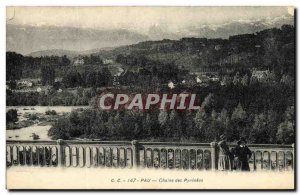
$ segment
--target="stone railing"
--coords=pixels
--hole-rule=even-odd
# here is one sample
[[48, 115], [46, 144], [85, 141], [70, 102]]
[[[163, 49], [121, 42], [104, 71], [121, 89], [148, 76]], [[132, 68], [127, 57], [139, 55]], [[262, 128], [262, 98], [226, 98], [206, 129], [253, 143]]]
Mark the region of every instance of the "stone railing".
[[[14, 166], [29, 166], [70, 167], [116, 167], [123, 168], [128, 167], [176, 169], [213, 170], [218, 169], [217, 165], [218, 159], [218, 148], [216, 143], [188, 143], [166, 142], [113, 141], [83, 141], [61, 140], [55, 141], [7, 141], [6, 151], [7, 155], [6, 157], [7, 167]], [[249, 162], [251, 170], [292, 170], [294, 165], [294, 145], [269, 145], [259, 144], [257, 145], [248, 145], [253, 154]]]

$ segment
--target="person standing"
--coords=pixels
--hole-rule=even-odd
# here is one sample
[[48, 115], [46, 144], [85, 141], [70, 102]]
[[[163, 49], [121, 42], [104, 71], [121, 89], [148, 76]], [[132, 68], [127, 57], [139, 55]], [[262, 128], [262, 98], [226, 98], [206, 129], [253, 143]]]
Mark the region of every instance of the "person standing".
[[233, 164], [236, 164], [236, 170], [245, 171], [250, 171], [249, 162], [248, 162], [252, 155], [252, 153], [248, 147], [246, 146], [246, 142], [245, 138], [241, 137], [239, 141], [238, 140], [237, 145], [232, 151], [236, 160], [234, 161], [237, 162]]
[[220, 137], [220, 141], [218, 142], [219, 150], [218, 166], [218, 170], [226, 171], [227, 170], [231, 170], [231, 154], [228, 146], [226, 142], [226, 137], [225, 135], [221, 135]]

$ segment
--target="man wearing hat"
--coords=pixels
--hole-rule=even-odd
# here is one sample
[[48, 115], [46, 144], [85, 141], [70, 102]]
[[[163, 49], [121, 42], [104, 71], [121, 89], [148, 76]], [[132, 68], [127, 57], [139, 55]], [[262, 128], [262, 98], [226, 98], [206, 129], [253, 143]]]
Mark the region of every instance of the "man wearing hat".
[[246, 171], [250, 171], [250, 169], [248, 161], [251, 157], [252, 153], [248, 147], [246, 145], [246, 141], [244, 137], [242, 137], [238, 140], [237, 145], [232, 151], [234, 155], [237, 160], [236, 167], [237, 170]]

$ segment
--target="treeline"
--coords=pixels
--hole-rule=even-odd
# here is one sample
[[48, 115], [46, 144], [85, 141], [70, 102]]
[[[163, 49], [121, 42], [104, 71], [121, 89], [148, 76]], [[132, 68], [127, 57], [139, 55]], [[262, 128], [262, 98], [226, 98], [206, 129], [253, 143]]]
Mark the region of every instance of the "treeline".
[[92, 55], [86, 55], [78, 58], [81, 59], [82, 59], [84, 63], [84, 65], [101, 65], [103, 64], [103, 60], [99, 55], [95, 55], [91, 54]]
[[14, 52], [6, 52], [6, 80], [8, 81], [21, 79], [22, 77], [23, 72], [29, 72], [34, 70], [38, 70], [42, 67], [51, 65], [53, 67], [59, 67], [66, 66], [70, 65], [70, 60], [65, 56], [60, 57], [58, 56], [48, 56], [38, 57], [24, 56], [20, 54], [18, 54]]
[[[209, 93], [213, 94], [214, 100], [214, 109], [219, 112], [224, 107], [228, 110], [232, 110], [234, 106], [240, 102], [249, 113], [250, 114], [256, 114], [264, 111], [265, 110], [274, 110], [279, 113], [283, 113], [289, 105], [295, 105], [295, 91], [294, 86], [295, 82], [293, 78], [285, 74], [278, 82], [272, 74], [263, 81], [259, 82], [255, 79], [249, 78], [247, 74], [243, 75], [243, 74], [236, 73], [234, 77], [230, 78], [225, 76], [222, 80], [223, 85], [216, 83], [212, 83], [208, 85], [195, 85], [191, 86], [180, 84], [171, 90], [166, 86], [149, 87], [131, 88], [127, 87], [125, 92], [119, 92], [120, 93], [168, 93], [171, 91], [178, 94], [186, 91], [197, 95], [202, 102]], [[94, 87], [83, 89], [83, 87], [77, 87], [73, 89], [59, 88], [62, 86], [56, 86], [48, 89], [42, 92], [19, 92], [7, 90], [7, 97], [6, 102], [8, 106], [29, 105], [27, 106], [42, 105], [88, 105], [91, 99], [97, 95], [101, 94], [105, 88], [101, 90]], [[74, 81], [75, 80], [69, 80], [71, 81], [61, 83], [61, 85], [70, 84], [71, 87]], [[116, 87], [115, 92], [119, 93]], [[151, 85], [155, 86], [154, 81]], [[86, 77], [87, 79], [91, 79], [91, 77]], [[51, 99], [56, 100], [58, 101], [51, 101]], [[109, 91], [113, 92], [111, 88]], [[82, 98], [85, 100], [80, 100]]]
[[52, 71], [58, 70], [60, 71], [64, 69], [68, 66], [74, 63], [75, 59], [82, 59], [84, 63], [83, 65], [102, 65], [104, 60], [98, 55], [90, 55], [80, 56], [74, 59], [69, 59], [66, 55], [62, 56], [44, 56], [40, 57], [24, 56], [20, 54], [13, 52], [6, 52], [6, 76], [7, 74], [6, 80], [9, 81], [14, 80], [18, 80], [24, 77], [32, 76], [33, 72], [37, 72], [41, 71], [41, 74], [43, 74], [43, 69], [47, 68]]
[[[283, 77], [279, 83], [269, 78], [264, 82], [249, 81], [246, 75], [239, 77], [237, 73], [234, 80], [223, 86], [216, 84], [212, 84], [206, 87], [198, 86], [191, 88], [176, 88], [172, 90], [163, 88], [155, 93], [180, 93], [184, 90], [196, 94], [202, 103], [201, 105], [202, 109], [197, 112], [156, 111], [152, 112], [120, 111], [113, 111], [89, 110], [82, 112], [73, 112], [69, 118], [63, 119], [57, 122], [49, 132], [49, 135], [54, 139], [60, 138], [65, 139], [70, 139], [79, 137], [84, 138], [94, 138], [108, 140], [124, 139], [128, 140], [132, 139], [175, 140], [192, 140], [202, 142], [209, 142], [218, 138], [219, 135], [225, 133], [231, 142], [237, 139], [241, 136], [245, 136], [251, 143], [294, 143], [295, 133], [295, 93], [293, 85]], [[95, 108], [97, 101], [95, 101], [90, 104]]]
[[103, 68], [103, 69], [96, 71], [84, 71], [82, 72], [74, 70], [70, 70], [65, 73], [62, 79], [62, 83], [64, 87], [68, 88], [81, 87], [98, 87], [107, 86], [111, 84], [112, 84], [112, 77], [111, 73], [108, 68]]
[[294, 107], [290, 107], [285, 111], [283, 116], [279, 116], [272, 110], [253, 115], [255, 116], [251, 118], [239, 103], [230, 114], [224, 107], [219, 113], [212, 109], [211, 113], [206, 112], [205, 107], [210, 106], [203, 102], [202, 109], [196, 112], [178, 112], [174, 110], [170, 111], [163, 110], [154, 112], [118, 111], [88, 110], [71, 112], [68, 117], [58, 120], [49, 131], [48, 134], [52, 139], [64, 139], [83, 138], [107, 140], [130, 140], [134, 139], [164, 141], [186, 141], [209, 142], [217, 140], [220, 135], [225, 133], [230, 141], [238, 140], [240, 136], [245, 136], [250, 143], [271, 143], [290, 144], [295, 142], [294, 132], [295, 128]]
[[96, 89], [94, 88], [90, 88], [85, 89], [81, 88], [74, 89], [74, 91], [62, 90], [61, 92], [55, 89], [55, 88], [51, 88], [43, 92], [13, 92], [9, 90], [7, 90], [6, 97], [6, 105], [9, 106], [87, 106], [91, 100], [91, 98], [95, 96], [96, 94]]
[[280, 29], [276, 28], [268, 29], [252, 34], [245, 34], [232, 36], [227, 39], [188, 38], [184, 38], [176, 40], [146, 41], [135, 45], [122, 47], [111, 51], [111, 56], [114, 56], [117, 62], [130, 66], [151, 66], [153, 62], [168, 63], [172, 63], [180, 67], [183, 66], [193, 68], [210, 68], [214, 67], [219, 68], [247, 68], [270, 69], [275, 70], [276, 74], [292, 73], [294, 71], [295, 51], [295, 28], [290, 25], [283, 25]]

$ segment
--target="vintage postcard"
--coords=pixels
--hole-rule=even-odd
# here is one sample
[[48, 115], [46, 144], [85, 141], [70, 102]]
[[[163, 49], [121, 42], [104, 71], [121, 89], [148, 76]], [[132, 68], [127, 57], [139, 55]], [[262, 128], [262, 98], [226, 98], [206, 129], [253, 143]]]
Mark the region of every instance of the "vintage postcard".
[[271, 7], [132, 7], [6, 7], [6, 188], [10, 190], [21, 189], [129, 189], [156, 190], [161, 189], [210, 190], [231, 189], [274, 190], [295, 190], [295, 104], [295, 12], [294, 7], [283, 6]]

